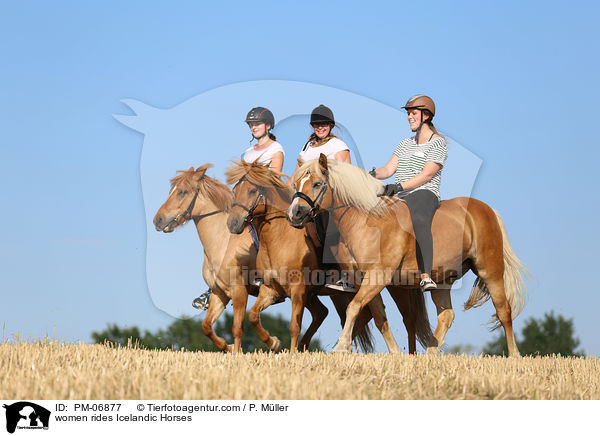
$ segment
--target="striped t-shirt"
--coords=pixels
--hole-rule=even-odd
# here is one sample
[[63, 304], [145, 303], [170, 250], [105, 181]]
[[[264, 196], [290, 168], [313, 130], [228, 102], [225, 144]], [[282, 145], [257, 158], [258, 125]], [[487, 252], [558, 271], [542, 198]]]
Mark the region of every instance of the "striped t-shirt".
[[440, 164], [442, 167], [434, 176], [431, 180], [418, 187], [411, 190], [402, 192], [397, 196], [402, 197], [414, 191], [422, 189], [428, 189], [436, 195], [440, 200], [440, 191], [441, 175], [443, 167], [448, 155], [446, 140], [442, 137], [438, 137], [423, 144], [417, 144], [414, 137], [403, 140], [396, 148], [394, 154], [399, 160], [395, 175], [395, 184], [404, 182], [412, 178], [423, 171], [426, 162], [434, 162]]

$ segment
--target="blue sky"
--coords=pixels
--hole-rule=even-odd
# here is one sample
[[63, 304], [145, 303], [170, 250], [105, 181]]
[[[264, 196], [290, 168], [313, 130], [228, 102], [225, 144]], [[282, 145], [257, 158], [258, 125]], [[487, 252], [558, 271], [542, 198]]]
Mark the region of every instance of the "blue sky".
[[[591, 128], [598, 113], [598, 41], [594, 28], [599, 6], [589, 1], [565, 4], [508, 2], [490, 5], [473, 2], [381, 3], [376, 6], [346, 2], [305, 2], [300, 6], [273, 3], [265, 7], [233, 2], [224, 7], [184, 3], [172, 6], [134, 2], [93, 5], [71, 2], [35, 3], [26, 6], [16, 3], [0, 5], [1, 66], [0, 123], [1, 130], [0, 191], [4, 200], [0, 257], [4, 334], [39, 337], [47, 333], [69, 341], [90, 340], [90, 331], [102, 329], [110, 322], [156, 330], [174, 319], [154, 304], [146, 279], [147, 226], [140, 167], [144, 136], [118, 123], [112, 114], [132, 114], [120, 101], [128, 97], [162, 109], [170, 109], [214, 89], [239, 82], [273, 80], [306, 82], [346, 91], [397, 109], [416, 92], [431, 95], [438, 105], [437, 127], [482, 160], [472, 194], [501, 212], [515, 251], [537, 277], [529, 283], [529, 304], [514, 324], [519, 332], [525, 319], [553, 310], [575, 320], [576, 333], [588, 353], [600, 354], [594, 309], [600, 301], [593, 271], [598, 263], [598, 215], [596, 169], [599, 141]], [[177, 170], [214, 160], [212, 175], [221, 179], [228, 160], [239, 155], [248, 144], [249, 135], [244, 126], [198, 122], [198, 132], [207, 138], [228, 128], [240, 134], [236, 142], [199, 144], [197, 158], [176, 168], [164, 168], [169, 178]], [[467, 287], [452, 294], [457, 315], [447, 338], [448, 345], [472, 344], [478, 347], [494, 337], [482, 325], [493, 311], [491, 305], [465, 312], [459, 310], [468, 295]], [[281, 130], [288, 169], [309, 131], [298, 124]], [[385, 164], [396, 144], [356, 144], [366, 166]], [[399, 140], [409, 132], [401, 119], [397, 125], [366, 125], [376, 132], [397, 129]], [[321, 337], [330, 346], [339, 332], [337, 321], [330, 319]], [[407, 340], [400, 320], [390, 314], [396, 339], [403, 347]], [[189, 228], [169, 237], [198, 241]], [[247, 109], [264, 102], [246, 101]], [[241, 104], [234, 98], [225, 105]]]

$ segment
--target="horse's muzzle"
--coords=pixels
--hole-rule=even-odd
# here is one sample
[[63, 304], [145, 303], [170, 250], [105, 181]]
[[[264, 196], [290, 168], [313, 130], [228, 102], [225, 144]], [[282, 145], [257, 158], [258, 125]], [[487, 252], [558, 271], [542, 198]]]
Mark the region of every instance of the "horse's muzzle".
[[230, 232], [230, 233], [235, 234], [241, 234], [243, 231], [246, 223], [245, 221], [245, 217], [240, 215], [235, 215], [237, 216], [230, 215], [227, 221], [227, 225]]
[[175, 226], [171, 224], [175, 224], [178, 223], [174, 220], [167, 220], [164, 216], [160, 215], [156, 215], [153, 221], [156, 230], [160, 232], [168, 233], [173, 232]]
[[292, 227], [299, 228], [303, 228], [309, 220], [310, 211], [308, 208], [304, 208], [296, 204], [297, 205], [292, 205], [287, 209], [286, 217], [289, 223]]

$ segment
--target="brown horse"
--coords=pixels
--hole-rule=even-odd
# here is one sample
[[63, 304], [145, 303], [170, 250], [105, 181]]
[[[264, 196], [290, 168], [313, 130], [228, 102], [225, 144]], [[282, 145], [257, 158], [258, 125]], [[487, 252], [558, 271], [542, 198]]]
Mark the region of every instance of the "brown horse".
[[[292, 314], [290, 326], [291, 340], [290, 350], [295, 352], [301, 325], [304, 305], [314, 295], [334, 292], [321, 287], [306, 275], [320, 269], [316, 246], [306, 229], [297, 229], [287, 225], [285, 212], [291, 202], [293, 191], [281, 178], [281, 174], [270, 171], [267, 166], [254, 163], [238, 162], [227, 171], [228, 184], [236, 184], [233, 189], [235, 202], [228, 219], [228, 228], [234, 234], [242, 232], [249, 221], [255, 226], [260, 244], [257, 260], [257, 268], [263, 277], [264, 283], [260, 288], [257, 300], [247, 316], [265, 343], [269, 344], [272, 339], [267, 331], [263, 329], [260, 323], [260, 312], [282, 297], [289, 296], [292, 302]], [[402, 314], [409, 333], [409, 352], [416, 352], [415, 335], [422, 341], [431, 336], [424, 300], [420, 292], [410, 295], [404, 292], [392, 296]], [[390, 352], [400, 352], [387, 322], [381, 296], [377, 295], [369, 304], [370, 313], [363, 311], [364, 307], [356, 313], [355, 319], [360, 315], [363, 324], [369, 321], [371, 313], [377, 326], [383, 335]], [[350, 340], [361, 329], [353, 323], [349, 331]]]
[[[311, 215], [329, 209], [354, 259], [354, 268], [365, 275], [358, 279], [360, 288], [347, 309], [346, 323], [334, 351], [349, 351], [348, 334], [351, 330], [357, 313], [389, 283], [408, 289], [418, 288], [418, 270], [412, 221], [406, 204], [397, 198], [378, 198], [384, 185], [360, 168], [342, 162], [329, 160], [322, 154], [318, 160], [306, 162], [296, 172], [295, 185], [298, 193], [287, 213], [291, 224], [301, 227]], [[514, 338], [512, 320], [522, 309], [526, 293], [522, 275], [526, 272], [510, 246], [504, 225], [498, 213], [479, 200], [464, 197], [443, 201], [434, 218], [432, 226], [434, 249], [432, 277], [439, 285], [431, 294], [438, 312], [438, 325], [427, 351], [437, 353], [454, 318], [450, 297], [450, 289], [453, 282], [471, 269], [477, 276], [471, 295], [465, 305], [466, 309], [479, 306], [491, 298], [496, 310], [494, 320], [504, 328], [510, 356], [518, 356], [519, 352]]]
[[[206, 175], [206, 170], [212, 165], [206, 164], [194, 170], [179, 171], [177, 176], [171, 180], [171, 189], [168, 198], [158, 211], [154, 219], [155, 230], [169, 233], [188, 221], [193, 220], [204, 249], [203, 278], [212, 291], [207, 312], [202, 324], [202, 330], [220, 350], [238, 352], [241, 348], [243, 321], [245, 317], [248, 294], [258, 296], [258, 288], [250, 283], [252, 278], [248, 274], [256, 270], [256, 251], [250, 232], [246, 229], [238, 235], [231, 235], [226, 224], [232, 204], [233, 196], [229, 188], [217, 180]], [[216, 335], [212, 327], [224, 310], [230, 299], [233, 304], [233, 329], [234, 345], [228, 345], [224, 339]], [[302, 339], [302, 344], [307, 347], [313, 334], [321, 324], [327, 315], [327, 308], [315, 297], [306, 302], [313, 321]], [[335, 307], [343, 320], [350, 298], [343, 296], [339, 298], [332, 298]], [[372, 348], [370, 333], [366, 331], [360, 336], [359, 342], [366, 351]], [[268, 344], [273, 351], [279, 351], [279, 342]]]

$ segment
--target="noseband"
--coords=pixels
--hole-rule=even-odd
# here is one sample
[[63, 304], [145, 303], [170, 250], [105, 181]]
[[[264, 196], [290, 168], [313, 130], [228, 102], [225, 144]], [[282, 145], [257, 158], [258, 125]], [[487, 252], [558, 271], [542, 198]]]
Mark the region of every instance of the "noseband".
[[292, 201], [296, 198], [300, 198], [307, 202], [311, 208], [307, 214], [303, 218], [303, 219], [310, 215], [310, 217], [314, 219], [314, 217], [318, 214], [320, 210], [320, 206], [324, 198], [327, 188], [329, 184], [329, 175], [327, 170], [324, 174], [325, 176], [325, 181], [319, 192], [314, 200], [302, 192], [298, 191], [292, 196]]

